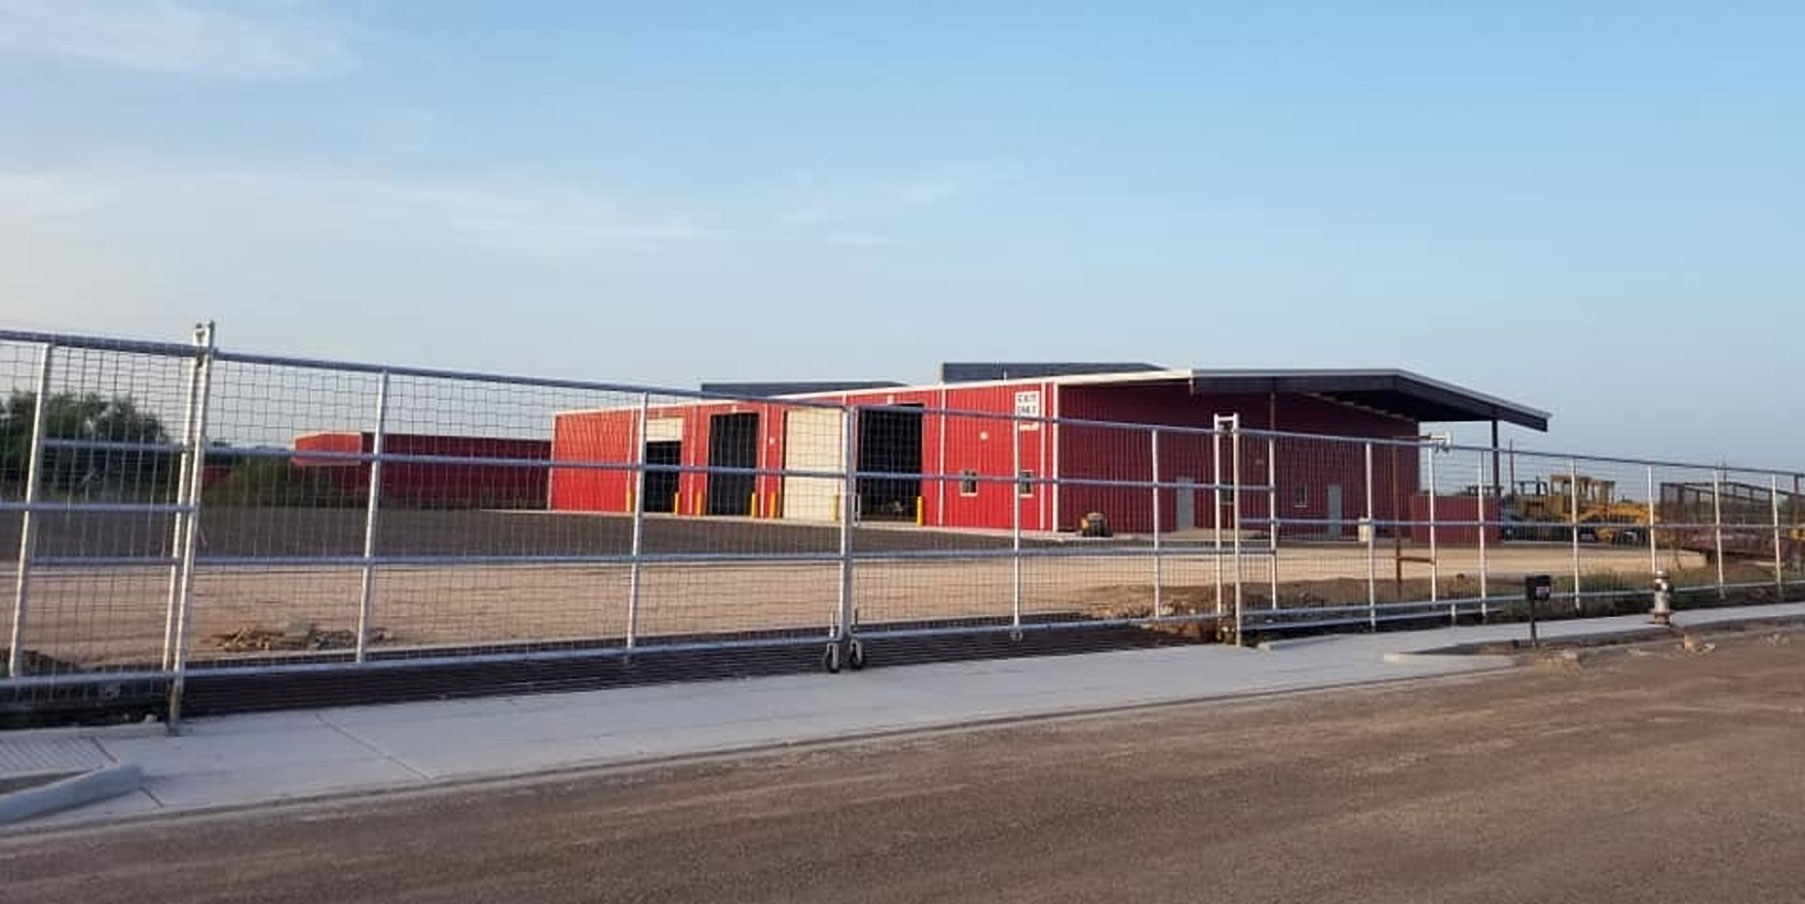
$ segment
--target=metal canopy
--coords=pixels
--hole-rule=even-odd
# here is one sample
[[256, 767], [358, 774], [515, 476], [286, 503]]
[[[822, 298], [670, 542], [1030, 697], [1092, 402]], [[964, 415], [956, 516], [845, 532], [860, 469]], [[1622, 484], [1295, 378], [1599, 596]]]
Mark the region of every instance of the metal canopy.
[[1502, 421], [1545, 433], [1552, 414], [1402, 370], [1300, 370], [1193, 370], [1189, 379], [1193, 394], [1284, 393], [1311, 394], [1402, 415], [1420, 422]]

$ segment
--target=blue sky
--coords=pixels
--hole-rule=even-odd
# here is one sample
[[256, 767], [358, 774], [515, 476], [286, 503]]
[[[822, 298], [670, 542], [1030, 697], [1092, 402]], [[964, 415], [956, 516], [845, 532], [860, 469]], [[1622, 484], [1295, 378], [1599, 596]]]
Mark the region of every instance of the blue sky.
[[1797, 3], [736, 3], [0, 0], [0, 324], [182, 338], [190, 321], [213, 317], [233, 348], [679, 385], [703, 379], [861, 377], [927, 380], [939, 359], [1124, 359], [1199, 366], [1403, 366], [1555, 411], [1557, 429], [1537, 446], [1800, 466], [1805, 432], [1791, 388], [1805, 384], [1797, 337], [1805, 334], [1805, 6]]

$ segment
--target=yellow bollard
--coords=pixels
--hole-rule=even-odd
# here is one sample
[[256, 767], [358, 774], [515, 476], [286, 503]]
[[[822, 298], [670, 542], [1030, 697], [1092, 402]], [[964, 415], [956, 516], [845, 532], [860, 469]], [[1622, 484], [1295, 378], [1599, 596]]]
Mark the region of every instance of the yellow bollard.
[[837, 523], [840, 519], [840, 512], [841, 498], [839, 494], [835, 494], [832, 498], [831, 511], [831, 520]]
[[756, 518], [759, 516], [760, 506], [759, 507], [760, 493], [754, 492], [749, 498], [749, 517]]
[[915, 501], [915, 517], [914, 522], [917, 527], [924, 526], [924, 513], [923, 498], [918, 496]]
[[634, 503], [634, 492], [630, 487], [626, 492], [626, 505], [624, 511], [630, 513], [635, 512]]
[[682, 513], [681, 501], [682, 497], [681, 489], [673, 491], [673, 498], [671, 514], [679, 517]]

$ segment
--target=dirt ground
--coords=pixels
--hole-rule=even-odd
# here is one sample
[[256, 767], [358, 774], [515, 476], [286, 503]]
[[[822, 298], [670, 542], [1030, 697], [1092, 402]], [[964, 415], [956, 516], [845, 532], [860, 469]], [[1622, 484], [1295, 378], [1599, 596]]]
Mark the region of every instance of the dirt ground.
[[[629, 621], [631, 569], [620, 565], [507, 565], [503, 566], [389, 566], [375, 571], [371, 625], [386, 648], [622, 637]], [[827, 626], [838, 600], [839, 565], [831, 563], [655, 564], [642, 568], [637, 620], [641, 636], [740, 633]], [[160, 658], [168, 609], [169, 568], [130, 567], [99, 569], [58, 567], [34, 570], [25, 647], [58, 661], [88, 667], [142, 663]], [[249, 632], [278, 638], [333, 635], [341, 647], [356, 633], [362, 575], [356, 567], [215, 567], [199, 570], [194, 588], [191, 658], [197, 661], [265, 651], [243, 642]], [[966, 621], [1012, 615], [1014, 570], [1008, 558], [859, 561], [853, 571], [860, 623]], [[1153, 610], [1153, 559], [1146, 555], [1025, 558], [1022, 569], [1024, 615], [1074, 614], [1080, 617], [1145, 616]], [[1279, 550], [1280, 601], [1302, 605], [1365, 601], [1366, 552], [1359, 547], [1297, 546]], [[1174, 546], [1159, 562], [1163, 611], [1214, 611], [1217, 562], [1206, 547]], [[1521, 574], [1532, 571], [1571, 572], [1569, 547], [1517, 546], [1488, 551], [1491, 592], [1508, 595]], [[1647, 580], [1647, 552], [1603, 545], [1582, 550], [1587, 574], [1624, 573], [1638, 588]], [[1478, 550], [1446, 547], [1440, 551], [1439, 590], [1443, 597], [1477, 594]], [[1268, 605], [1271, 559], [1249, 552], [1240, 563], [1247, 606]], [[1405, 563], [1406, 596], [1427, 598], [1429, 565]], [[1395, 569], [1387, 551], [1379, 566], [1381, 600], [1393, 599]], [[1234, 559], [1221, 560], [1224, 583], [1233, 586]], [[1685, 553], [1672, 561], [1697, 568], [1703, 560]], [[11, 572], [0, 572], [0, 582], [11, 587]]]
[[1798, 902], [1805, 850], [1805, 635], [1767, 630], [1705, 637], [1688, 650], [1676, 642], [1548, 660], [1502, 674], [917, 736], [655, 769], [527, 781], [0, 841], [6, 900], [116, 902], [313, 901], [958, 902], [1201, 901], [1422, 902], [1487, 904], [1656, 901], [1697, 904]]

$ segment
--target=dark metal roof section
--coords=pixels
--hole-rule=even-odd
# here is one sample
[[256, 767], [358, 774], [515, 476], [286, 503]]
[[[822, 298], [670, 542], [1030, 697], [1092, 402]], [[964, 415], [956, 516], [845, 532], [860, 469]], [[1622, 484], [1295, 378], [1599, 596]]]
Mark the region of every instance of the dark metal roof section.
[[898, 388], [905, 385], [894, 381], [868, 381], [713, 382], [705, 382], [700, 385], [701, 392], [753, 398], [759, 398], [801, 394]]
[[1421, 422], [1460, 422], [1496, 420], [1543, 432], [1547, 431], [1551, 413], [1401, 370], [1329, 370], [1305, 369], [1297, 370], [1192, 370], [1191, 385], [1193, 393], [1294, 393], [1311, 394], [1402, 415]]
[[1124, 363], [1094, 362], [946, 362], [941, 365], [941, 382], [946, 383], [964, 383], [1002, 380], [1157, 371], [1165, 369], [1157, 365], [1135, 362]]

